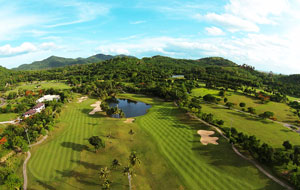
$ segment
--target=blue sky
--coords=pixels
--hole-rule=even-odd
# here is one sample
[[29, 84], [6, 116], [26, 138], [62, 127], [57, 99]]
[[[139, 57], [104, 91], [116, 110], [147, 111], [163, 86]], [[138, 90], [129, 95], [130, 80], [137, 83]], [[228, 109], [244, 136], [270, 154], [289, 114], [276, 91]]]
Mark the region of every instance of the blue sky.
[[44, 59], [52, 55], [67, 57], [87, 57], [98, 53], [111, 54], [129, 54], [140, 58], [147, 56], [162, 55], [180, 58], [197, 59], [210, 56], [220, 56], [234, 61], [239, 64], [245, 63], [254, 66], [259, 70], [287, 74], [300, 73], [299, 49], [300, 45], [300, 0], [220, 0], [216, 1], [210, 0], [169, 1], [147, 0], [132, 0], [128, 1], [120, 0], [66, 0], [62, 1], [54, 0], [44, 0], [40, 1], [30, 0], [23, 1], [19, 0], [9, 2], [4, 0], [0, 0], [0, 65], [10, 68], [26, 63]]

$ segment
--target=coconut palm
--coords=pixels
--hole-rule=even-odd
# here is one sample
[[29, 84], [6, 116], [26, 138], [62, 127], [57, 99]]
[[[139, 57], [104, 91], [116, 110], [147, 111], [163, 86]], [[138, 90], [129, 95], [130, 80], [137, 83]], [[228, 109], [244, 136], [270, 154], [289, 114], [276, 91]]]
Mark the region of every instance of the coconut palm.
[[132, 167], [133, 165], [133, 168], [136, 164], [140, 164], [141, 162], [139, 158], [137, 156], [135, 151], [131, 152], [131, 153], [129, 157], [129, 161]]
[[124, 166], [123, 173], [123, 174], [127, 176], [128, 178], [129, 186], [129, 190], [131, 190], [131, 180], [134, 175], [134, 173], [133, 168], [129, 165], [125, 167]]
[[110, 169], [109, 171], [108, 167], [103, 167], [105, 168], [101, 168], [100, 171], [99, 175], [100, 179], [103, 179], [104, 181], [107, 180], [108, 177], [110, 173]]

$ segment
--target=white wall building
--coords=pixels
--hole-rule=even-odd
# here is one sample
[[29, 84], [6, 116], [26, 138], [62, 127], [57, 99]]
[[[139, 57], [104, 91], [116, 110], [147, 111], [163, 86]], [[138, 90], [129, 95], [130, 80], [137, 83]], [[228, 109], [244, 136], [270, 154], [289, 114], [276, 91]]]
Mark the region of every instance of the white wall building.
[[60, 98], [60, 96], [58, 95], [46, 95], [42, 97], [37, 100], [36, 102], [39, 103], [47, 101], [51, 101], [56, 100], [57, 102]]

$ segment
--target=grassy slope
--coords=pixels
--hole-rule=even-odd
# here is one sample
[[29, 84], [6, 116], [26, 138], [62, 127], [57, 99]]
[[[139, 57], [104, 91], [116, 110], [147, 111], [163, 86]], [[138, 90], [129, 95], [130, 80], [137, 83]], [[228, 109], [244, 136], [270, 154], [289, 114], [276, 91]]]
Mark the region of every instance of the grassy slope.
[[9, 121], [17, 118], [18, 114], [16, 113], [0, 113], [0, 122], [7, 121]]
[[[173, 170], [169, 168], [168, 164], [159, 153], [158, 148], [153, 142], [150, 136], [138, 128], [136, 123], [130, 124], [126, 124], [122, 120], [104, 117], [103, 115], [90, 116], [87, 114], [91, 109], [90, 105], [97, 100], [90, 99], [80, 104], [76, 103], [69, 104], [62, 113], [61, 120], [58, 125], [60, 128], [55, 131], [43, 145], [36, 147], [32, 150], [32, 158], [29, 162], [29, 187], [32, 189], [70, 189], [101, 189], [98, 173], [101, 167], [111, 165], [112, 160], [116, 158], [120, 160], [123, 166], [127, 164], [127, 160], [129, 155], [132, 150], [136, 150], [142, 162], [141, 166], [137, 170], [137, 175], [133, 180], [133, 185], [138, 189], [177, 189], [181, 183]], [[101, 150], [96, 154], [91, 150], [86, 139], [93, 135], [98, 135], [107, 140], [105, 150]], [[112, 189], [128, 189], [128, 182], [126, 176], [122, 176], [121, 169], [117, 171], [113, 171], [112, 176], [113, 183]], [[133, 138], [133, 141], [128, 133], [130, 129], [134, 130], [136, 134]], [[109, 133], [111, 131], [113, 138], [111, 139], [105, 138]]]
[[234, 153], [229, 144], [225, 139], [216, 134], [219, 138], [219, 145], [212, 145], [204, 146], [199, 142], [200, 138], [195, 132], [200, 129], [211, 130], [206, 126], [202, 125], [198, 121], [192, 120], [175, 107], [170, 103], [158, 102], [146, 97], [139, 95], [126, 94], [121, 96], [137, 100], [141, 100], [154, 105], [146, 115], [137, 119], [138, 124], [152, 135], [155, 141], [160, 146], [160, 150], [186, 182], [186, 189], [267, 189], [281, 189], [250, 164], [239, 157]]
[[[275, 116], [279, 121], [288, 122], [293, 122], [298, 119], [296, 115], [293, 114], [291, 108], [287, 105], [283, 103], [271, 102], [270, 102], [266, 104], [261, 104], [260, 101], [253, 97], [247, 96], [244, 95], [238, 92], [227, 92], [226, 97], [227, 97], [229, 102], [235, 103], [237, 105], [236, 108], [239, 108], [239, 103], [243, 102], [246, 103], [246, 107], [253, 107], [256, 109], [257, 113], [258, 114], [262, 113], [266, 111], [270, 111], [274, 112]], [[197, 88], [192, 91], [192, 95], [197, 96], [203, 96], [207, 94], [212, 94], [216, 96], [218, 96], [219, 91], [218, 90], [202, 88]]]
[[265, 142], [271, 145], [275, 148], [278, 147], [282, 147], [283, 141], [288, 140], [295, 145], [300, 145], [300, 136], [296, 133], [279, 124], [269, 121], [262, 120], [248, 115], [231, 110], [219, 107], [215, 105], [205, 104], [201, 104], [203, 113], [210, 113], [215, 114], [216, 118], [224, 120], [225, 122], [224, 126], [231, 127], [235, 127], [239, 131], [244, 132], [250, 135], [254, 135], [258, 137], [262, 142]]

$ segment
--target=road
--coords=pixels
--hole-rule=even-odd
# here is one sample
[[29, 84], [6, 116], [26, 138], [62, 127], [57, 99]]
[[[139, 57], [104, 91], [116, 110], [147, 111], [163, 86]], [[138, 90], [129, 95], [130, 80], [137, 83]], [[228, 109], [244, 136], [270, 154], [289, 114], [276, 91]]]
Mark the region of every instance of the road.
[[[23, 186], [23, 190], [27, 190], [28, 181], [27, 170], [27, 164], [30, 158], [31, 158], [31, 154], [30, 151], [27, 151], [27, 156], [23, 164], [23, 175], [24, 181]], [[31, 148], [32, 147], [40, 144], [47, 139], [48, 135], [45, 136], [39, 141], [34, 144], [28, 146]]]
[[[241, 154], [233, 144], [232, 143], [232, 148], [235, 153], [239, 156], [245, 160], [246, 160], [253, 164], [257, 169], [263, 173], [272, 180], [277, 183], [283, 187], [288, 190], [294, 190], [294, 188], [288, 185], [282, 181], [275, 177], [270, 173], [261, 167], [258, 163], [253, 160], [250, 159]], [[196, 119], [206, 125], [211, 127], [217, 131], [220, 135], [229, 141], [229, 140], [219, 128], [206, 122], [195, 116], [189, 113], [188, 114], [189, 116], [195, 119]]]

